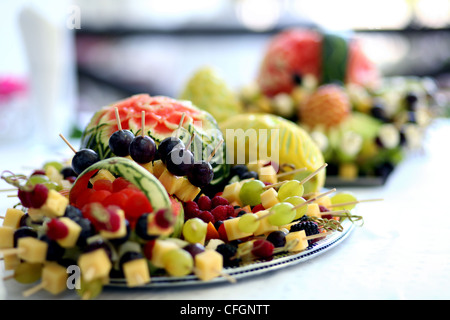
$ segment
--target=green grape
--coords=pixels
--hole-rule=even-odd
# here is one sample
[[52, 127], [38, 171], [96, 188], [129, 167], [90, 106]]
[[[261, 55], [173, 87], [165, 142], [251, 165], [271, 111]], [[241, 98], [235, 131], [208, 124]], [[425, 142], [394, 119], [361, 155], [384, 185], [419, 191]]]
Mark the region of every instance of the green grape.
[[[348, 192], [339, 192], [330, 198], [331, 202], [332, 205], [336, 205], [342, 203], [354, 202], [358, 200], [357, 199], [352, 193]], [[335, 206], [332, 208], [335, 210], [351, 210], [357, 205], [355, 204], [349, 204], [351, 205]]]
[[[283, 201], [286, 202], [290, 203], [295, 207], [301, 204], [306, 202], [307, 201], [303, 198], [298, 196], [295, 196], [284, 199], [286, 200]], [[308, 205], [305, 205], [295, 209], [296, 213], [294, 219], [292, 220], [296, 220], [300, 218], [304, 215], [305, 215], [307, 211]]]
[[255, 214], [251, 213], [246, 213], [240, 217], [238, 223], [238, 227], [242, 232], [251, 233], [255, 232], [259, 226], [260, 225], [260, 221], [256, 219], [258, 218]]
[[46, 163], [45, 163], [43, 167], [45, 171], [49, 166], [53, 166], [59, 173], [64, 167], [63, 164], [59, 162], [55, 161], [50, 161]]
[[103, 287], [103, 280], [101, 279], [97, 279], [89, 281], [85, 281], [82, 276], [77, 279], [77, 287], [76, 291], [79, 296], [84, 300], [93, 299], [99, 295], [102, 291]]
[[62, 190], [62, 185], [57, 184], [56, 182], [49, 181], [45, 183], [42, 183], [50, 190], [54, 189], [52, 190], [58, 191]]
[[48, 183], [50, 182], [49, 178], [45, 175], [41, 174], [37, 174], [30, 176], [27, 181], [27, 184], [33, 186], [37, 184], [43, 184]]
[[240, 199], [244, 206], [247, 205], [253, 206], [257, 205], [261, 203], [261, 195], [264, 191], [265, 184], [261, 181], [259, 180], [251, 180], [244, 182], [243, 185], [242, 184], [239, 194]]
[[173, 249], [163, 254], [162, 259], [163, 265], [165, 270], [172, 276], [177, 276], [181, 277], [189, 274], [193, 271], [194, 261], [192, 255], [187, 251], [181, 248], [176, 248], [178, 249]]
[[191, 243], [201, 243], [205, 238], [207, 230], [207, 224], [202, 220], [198, 218], [191, 218], [186, 221], [183, 226], [182, 233], [184, 237], [185, 240]]
[[303, 195], [304, 189], [303, 185], [299, 181], [295, 180], [291, 180], [281, 185], [278, 191], [278, 198], [280, 202], [282, 202], [287, 198], [295, 196], [301, 197]]
[[15, 268], [14, 273], [14, 278], [17, 282], [25, 284], [28, 284], [33, 283], [37, 281], [41, 278], [42, 268], [42, 264], [40, 263], [36, 263], [22, 262]]
[[282, 226], [288, 224], [293, 221], [294, 218], [296, 214], [296, 210], [292, 209], [295, 207], [290, 203], [286, 202], [280, 202], [275, 205], [270, 209], [268, 219], [269, 223], [275, 226]]

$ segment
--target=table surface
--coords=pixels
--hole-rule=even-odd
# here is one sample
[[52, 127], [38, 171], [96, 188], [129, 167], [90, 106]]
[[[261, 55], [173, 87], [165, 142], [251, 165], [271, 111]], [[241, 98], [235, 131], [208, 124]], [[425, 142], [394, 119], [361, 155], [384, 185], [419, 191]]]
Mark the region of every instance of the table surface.
[[[429, 128], [423, 150], [409, 155], [395, 170], [384, 186], [359, 188], [341, 188], [337, 190], [354, 192], [359, 199], [383, 198], [383, 201], [358, 204], [358, 213], [364, 217], [364, 225], [353, 229], [350, 235], [338, 245], [317, 257], [295, 265], [240, 280], [235, 283], [208, 284], [189, 287], [128, 289], [106, 287], [97, 299], [186, 300], [242, 300], [273, 299], [277, 300], [330, 299], [394, 299], [429, 299], [438, 300], [450, 298], [450, 211], [446, 194], [446, 182], [450, 181], [449, 161], [450, 145], [450, 120], [438, 118]], [[13, 146], [0, 146], [0, 169], [21, 172], [40, 165], [46, 160], [61, 159], [68, 154], [67, 149], [50, 152], [44, 147], [17, 144]], [[5, 280], [3, 299], [23, 299], [22, 292], [31, 286], [18, 283], [13, 280]], [[69, 290], [55, 297], [43, 290], [26, 299], [79, 299], [75, 293]], [[2, 212], [14, 204], [14, 199], [4, 196], [0, 197], [0, 208]], [[1, 267], [0, 272], [7, 276], [12, 271], [5, 271]], [[0, 189], [8, 186], [1, 180]]]

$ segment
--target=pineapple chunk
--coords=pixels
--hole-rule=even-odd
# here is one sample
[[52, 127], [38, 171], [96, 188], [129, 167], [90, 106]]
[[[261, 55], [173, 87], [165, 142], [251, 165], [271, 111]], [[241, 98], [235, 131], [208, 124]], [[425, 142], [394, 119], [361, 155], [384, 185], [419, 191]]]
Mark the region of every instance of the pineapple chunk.
[[309, 205], [308, 203], [306, 214], [308, 216], [321, 217], [321, 213], [320, 211], [319, 204], [317, 203], [310, 203]]
[[42, 283], [45, 290], [55, 295], [56, 295], [66, 290], [67, 286], [67, 282], [68, 274], [66, 268], [54, 262], [50, 262], [45, 264], [42, 270]]
[[0, 249], [11, 248], [14, 246], [14, 229], [10, 227], [2, 226], [4, 227], [0, 227]]
[[53, 218], [60, 217], [64, 215], [65, 211], [66, 208], [69, 203], [69, 199], [64, 196], [56, 191], [52, 189], [50, 190], [49, 190], [47, 199], [43, 206], [40, 209], [43, 214], [48, 217]]
[[13, 208], [8, 208], [3, 222], [3, 226], [10, 227], [14, 229], [20, 228], [19, 227], [21, 218], [26, 214], [21, 210]]
[[222, 271], [223, 267], [223, 256], [218, 252], [214, 250], [208, 249], [194, 256], [194, 261], [195, 265], [194, 272], [198, 278], [203, 281], [207, 281], [212, 279], [220, 275]]
[[123, 263], [123, 269], [127, 284], [128, 287], [134, 287], [143, 285], [150, 282], [150, 274], [148, 266], [147, 260], [143, 258], [139, 259], [136, 259]]
[[4, 269], [7, 270], [14, 270], [19, 265], [21, 261], [17, 254], [15, 253], [11, 253], [13, 254], [6, 254], [3, 256], [4, 264]]
[[228, 240], [231, 241], [238, 239], [244, 238], [252, 235], [252, 233], [244, 232], [239, 229], [238, 224], [240, 219], [239, 217], [231, 219], [228, 219], [223, 222], [227, 237]]
[[163, 160], [157, 160], [153, 162], [153, 175], [158, 178], [160, 177], [160, 176], [166, 168], [165, 164], [161, 161]]
[[257, 160], [256, 162], [252, 162], [247, 164], [247, 167], [249, 171], [254, 171], [258, 173], [259, 174], [261, 168], [265, 166], [264, 165], [268, 163], [268, 160]]
[[64, 248], [70, 248], [75, 247], [82, 229], [80, 225], [71, 219], [67, 217], [62, 217], [58, 219], [65, 224], [67, 226], [68, 230], [68, 234], [65, 238], [61, 239], [56, 240], [60, 246]]
[[331, 198], [329, 196], [325, 196], [320, 198], [319, 198], [314, 202], [318, 204], [319, 205], [321, 205], [327, 208], [332, 204], [331, 202]]
[[97, 181], [100, 180], [108, 180], [112, 182], [116, 179], [115, 178], [113, 174], [109, 171], [105, 169], [101, 169], [90, 179], [90, 183], [93, 184]]
[[109, 273], [112, 267], [112, 264], [105, 250], [101, 248], [93, 251], [81, 254], [78, 260], [78, 265], [80, 268], [83, 278], [87, 281], [91, 281], [97, 279], [102, 279], [109, 276]]
[[153, 162], [150, 161], [150, 162], [142, 164], [140, 164], [142, 167], [148, 171], [153, 174]]
[[275, 204], [279, 203], [277, 191], [273, 188], [269, 188], [261, 194], [261, 203], [265, 209], [268, 209], [275, 205]]
[[155, 240], [155, 241], [153, 249], [152, 248], [151, 262], [155, 267], [159, 268], [163, 268], [164, 266], [162, 258], [164, 254], [165, 253], [172, 249], [174, 249], [179, 248], [179, 247], [176, 242], [162, 239], [158, 240], [159, 239]]
[[48, 244], [45, 242], [33, 237], [26, 237], [18, 239], [18, 256], [19, 258], [31, 263], [45, 263], [48, 249]]
[[[278, 227], [271, 224], [268, 219], [268, 216], [262, 218], [258, 221], [260, 222], [259, 226], [255, 232], [252, 234], [256, 236], [265, 234], [269, 232], [278, 230]], [[255, 213], [259, 218], [268, 214], [268, 210], [262, 210]]]
[[261, 167], [258, 174], [259, 174], [259, 180], [269, 183], [276, 183], [278, 182], [277, 173], [272, 165], [268, 165], [268, 166]]
[[127, 228], [125, 220], [125, 216], [124, 211], [120, 209], [116, 212], [120, 215], [120, 226], [118, 230], [113, 232], [105, 230], [100, 230], [99, 233], [103, 238], [108, 239], [115, 239], [124, 237], [127, 233]]
[[301, 251], [307, 248], [308, 246], [308, 239], [307, 241], [305, 230], [298, 230], [300, 231], [289, 232], [286, 236], [286, 243], [293, 243], [295, 240], [296, 244], [290, 247], [288, 251], [293, 252]]
[[186, 177], [181, 177], [182, 182], [179, 188], [175, 193], [175, 196], [180, 200], [184, 202], [186, 202], [194, 200], [196, 196], [200, 193], [201, 189], [200, 188], [193, 185], [192, 185]]
[[183, 181], [182, 177], [176, 176], [171, 173], [166, 169], [162, 172], [162, 173], [159, 178], [159, 180], [165, 188], [167, 192], [171, 195], [175, 194], [179, 189]]
[[228, 200], [230, 203], [235, 202], [239, 204], [240, 205], [242, 205], [240, 199], [239, 195], [241, 187], [241, 183], [239, 182], [235, 182], [226, 186], [225, 187], [222, 194], [222, 197]]

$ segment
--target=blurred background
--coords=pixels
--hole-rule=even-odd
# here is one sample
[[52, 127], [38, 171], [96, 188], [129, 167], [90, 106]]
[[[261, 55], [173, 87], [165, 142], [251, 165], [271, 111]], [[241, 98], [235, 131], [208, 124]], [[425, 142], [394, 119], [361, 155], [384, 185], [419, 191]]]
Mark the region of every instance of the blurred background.
[[[146, 92], [152, 95], [178, 96], [188, 78], [201, 66], [212, 65], [219, 69], [230, 86], [236, 89], [252, 81], [255, 77], [266, 47], [275, 34], [287, 28], [298, 27], [350, 32], [361, 40], [368, 56], [376, 63], [383, 75], [413, 75], [434, 77], [442, 88], [448, 88], [448, 75], [450, 71], [450, 0], [318, 0], [312, 1], [298, 0], [111, 0], [1, 0], [0, 5], [1, 20], [0, 36], [2, 47], [0, 64], [0, 137], [4, 142], [11, 140], [11, 130], [15, 139], [21, 135], [14, 128], [19, 120], [23, 129], [35, 127], [46, 128], [46, 140], [69, 127], [71, 131], [66, 134], [74, 134], [99, 107], [136, 93]], [[30, 134], [25, 130], [21, 130], [21, 134]]]

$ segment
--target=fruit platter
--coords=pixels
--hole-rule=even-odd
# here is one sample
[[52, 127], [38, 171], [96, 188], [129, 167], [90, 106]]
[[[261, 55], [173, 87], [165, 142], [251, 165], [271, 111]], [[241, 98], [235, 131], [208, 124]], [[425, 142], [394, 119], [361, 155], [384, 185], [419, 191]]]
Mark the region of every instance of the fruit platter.
[[380, 71], [364, 52], [360, 41], [350, 34], [334, 33], [308, 29], [288, 29], [274, 36], [268, 44], [254, 80], [235, 91], [227, 86], [219, 71], [210, 66], [201, 68], [189, 79], [180, 96], [208, 109], [219, 123], [241, 113], [264, 113], [277, 115], [296, 123], [309, 133], [318, 146], [328, 164], [326, 186], [366, 186], [383, 185], [389, 176], [406, 155], [421, 149], [427, 127], [438, 112], [436, 97], [438, 87], [433, 78], [410, 76], [382, 76]]
[[[61, 134], [61, 143], [71, 149], [72, 157], [49, 162], [36, 167], [28, 174], [4, 170], [0, 178], [10, 184], [18, 203], [4, 212], [0, 229], [0, 253], [5, 272], [5, 281], [16, 281], [28, 286], [22, 295], [29, 297], [41, 290], [57, 295], [67, 290], [70, 281], [81, 299], [96, 299], [105, 286], [150, 287], [212, 283], [223, 281], [234, 282], [242, 278], [311, 259], [340, 243], [357, 226], [363, 225], [363, 217], [356, 214], [357, 203], [381, 199], [358, 199], [348, 192], [324, 188], [326, 164], [319, 148], [306, 131], [291, 121], [270, 114], [254, 114], [219, 124], [211, 114], [188, 101], [168, 97], [139, 94], [100, 108], [92, 117], [85, 129], [79, 146], [74, 146]], [[281, 130], [276, 144], [280, 145], [277, 161], [261, 157], [241, 163], [230, 162], [229, 153], [239, 147], [239, 153], [251, 157], [250, 145], [243, 148], [224, 134], [226, 130], [258, 128], [260, 149], [272, 143], [273, 137], [263, 139], [261, 128]], [[73, 270], [74, 278], [67, 270]]]

